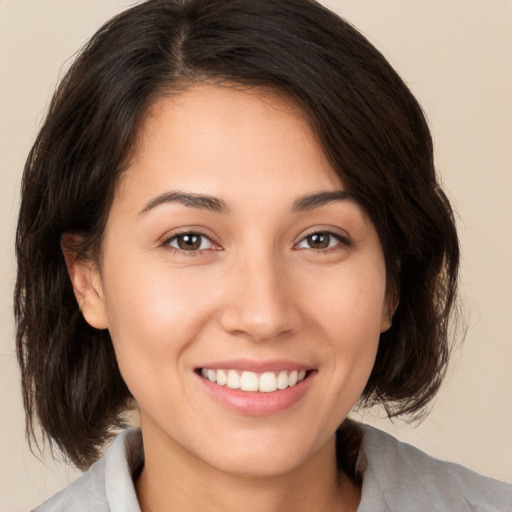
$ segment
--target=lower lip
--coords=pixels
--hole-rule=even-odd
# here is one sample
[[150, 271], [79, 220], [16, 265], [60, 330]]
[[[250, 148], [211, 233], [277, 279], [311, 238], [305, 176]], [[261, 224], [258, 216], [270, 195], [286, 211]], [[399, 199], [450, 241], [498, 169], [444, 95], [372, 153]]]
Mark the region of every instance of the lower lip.
[[274, 414], [285, 410], [300, 401], [308, 391], [316, 374], [316, 371], [309, 371], [305, 379], [295, 385], [282, 390], [277, 390], [273, 392], [247, 392], [215, 384], [199, 375], [198, 377], [204, 388], [212, 398], [224, 406], [232, 410], [245, 415], [256, 416], [262, 416]]

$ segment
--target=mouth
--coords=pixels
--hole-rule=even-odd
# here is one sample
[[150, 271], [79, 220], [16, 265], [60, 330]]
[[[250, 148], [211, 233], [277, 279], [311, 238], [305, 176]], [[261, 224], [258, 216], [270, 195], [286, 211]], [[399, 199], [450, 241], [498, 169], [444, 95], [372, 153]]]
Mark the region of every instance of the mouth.
[[309, 393], [319, 369], [304, 364], [286, 360], [277, 360], [257, 361], [249, 359], [232, 360], [212, 362], [196, 368], [195, 373], [202, 388], [211, 399], [218, 404], [236, 413], [246, 416], [266, 416], [295, 409]]
[[257, 372], [247, 370], [243, 371], [232, 369], [200, 368], [195, 371], [203, 378], [218, 386], [223, 386], [230, 389], [253, 393], [270, 393], [295, 387], [309, 377], [313, 370], [288, 370]]

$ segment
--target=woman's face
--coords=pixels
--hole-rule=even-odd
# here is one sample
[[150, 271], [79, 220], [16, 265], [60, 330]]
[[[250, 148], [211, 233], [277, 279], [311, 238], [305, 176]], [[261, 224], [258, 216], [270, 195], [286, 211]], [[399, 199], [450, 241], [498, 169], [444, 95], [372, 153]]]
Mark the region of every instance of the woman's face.
[[275, 93], [205, 85], [196, 86], [153, 105], [141, 126], [135, 155], [119, 183], [106, 226], [99, 274], [92, 273], [93, 290], [85, 293], [83, 312], [92, 325], [109, 328], [123, 377], [139, 405], [145, 444], [181, 452], [193, 460], [233, 474], [272, 475], [291, 470], [333, 444], [333, 433], [359, 397], [373, 368], [380, 332], [387, 328], [386, 272], [382, 250], [374, 226], [340, 181], [321, 151], [310, 128], [295, 106]]

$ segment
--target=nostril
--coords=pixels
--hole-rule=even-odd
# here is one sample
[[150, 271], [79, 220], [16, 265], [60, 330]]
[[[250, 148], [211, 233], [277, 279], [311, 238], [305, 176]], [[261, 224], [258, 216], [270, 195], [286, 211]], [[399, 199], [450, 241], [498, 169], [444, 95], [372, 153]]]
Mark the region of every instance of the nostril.
[[265, 341], [288, 336], [297, 331], [302, 323], [301, 317], [298, 311], [293, 310], [291, 306], [282, 307], [278, 305], [269, 304], [257, 307], [244, 306], [243, 302], [233, 304], [233, 305], [223, 310], [219, 318], [222, 328], [227, 332], [233, 335], [243, 337], [257, 341]]

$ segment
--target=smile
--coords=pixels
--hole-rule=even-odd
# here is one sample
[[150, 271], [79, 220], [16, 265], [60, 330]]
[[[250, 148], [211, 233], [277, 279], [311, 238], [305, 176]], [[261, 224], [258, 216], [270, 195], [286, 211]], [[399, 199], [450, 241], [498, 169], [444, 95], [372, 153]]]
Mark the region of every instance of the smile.
[[240, 372], [235, 370], [203, 368], [199, 371], [202, 377], [220, 386], [225, 386], [234, 390], [239, 390], [247, 392], [256, 392], [269, 393], [295, 386], [306, 378], [307, 374], [306, 370], [284, 370], [277, 372], [270, 372], [258, 373], [250, 371], [244, 371]]

